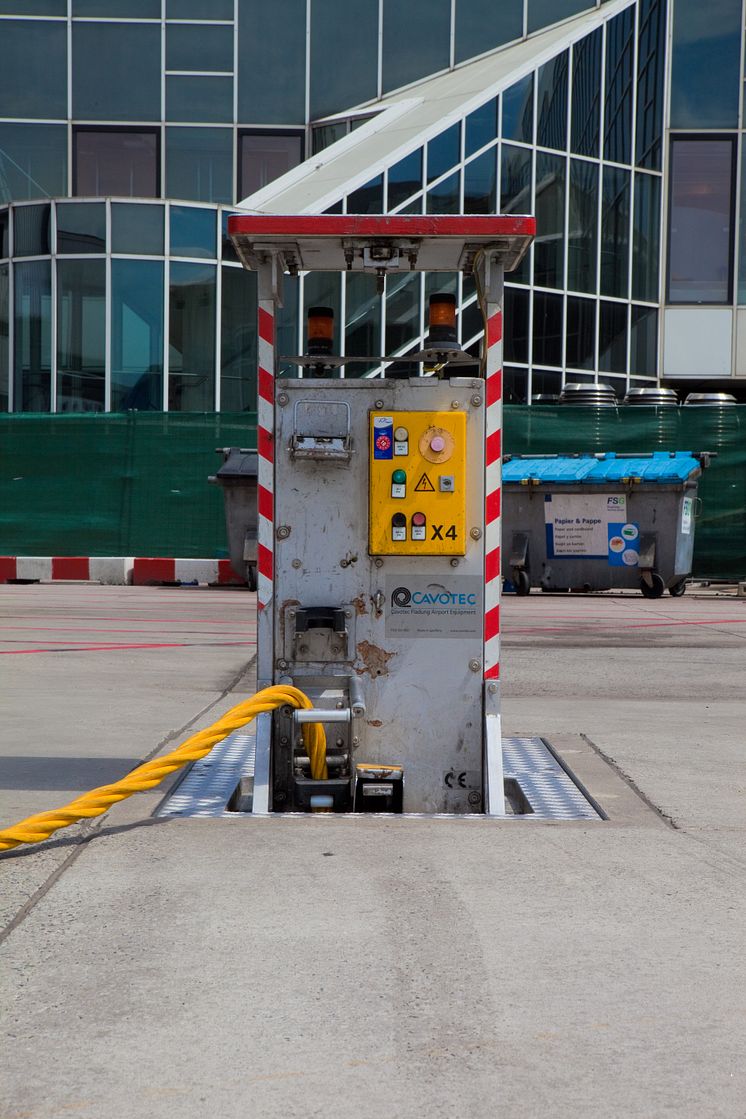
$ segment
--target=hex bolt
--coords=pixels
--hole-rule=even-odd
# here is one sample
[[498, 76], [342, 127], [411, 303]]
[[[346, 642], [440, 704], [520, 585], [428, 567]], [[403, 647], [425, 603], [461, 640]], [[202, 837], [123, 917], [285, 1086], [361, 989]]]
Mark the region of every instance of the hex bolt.
[[286, 736], [282, 736], [280, 739], [280, 745], [286, 746], [289, 745], [289, 738]]
[[337, 709], [341, 709], [345, 706], [344, 705], [343, 701], [339, 700], [336, 703], [336, 707]]
[[460, 401], [454, 399], [451, 403], [451, 408], [454, 409], [459, 409], [461, 406]]
[[454, 568], [458, 567], [460, 561], [456, 558], [452, 558], [450, 561], [450, 566]]
[[292, 565], [291, 566], [295, 569], [300, 569], [302, 566], [302, 561], [298, 558], [297, 558], [292, 561]]
[[488, 683], [488, 689], [487, 689], [490, 694], [496, 694], [498, 690], [498, 685], [494, 682]]
[[287, 405], [289, 401], [289, 397], [287, 393], [281, 392], [283, 393], [278, 394], [277, 400], [278, 406], [283, 406]]
[[482, 404], [482, 399], [480, 395], [476, 394], [471, 397], [471, 403], [474, 407], [478, 407]]
[[346, 610], [345, 611], [345, 617], [349, 619], [350, 618], [352, 617], [352, 611], [348, 609]]
[[479, 540], [482, 535], [482, 531], [479, 527], [475, 527], [470, 530], [470, 536], [475, 540]]
[[349, 566], [349, 561], [346, 559], [342, 559], [340, 562], [340, 567], [345, 568]]
[[281, 670], [286, 670], [289, 666], [287, 660], [281, 659], [276, 662], [277, 669]]
[[469, 660], [469, 669], [473, 672], [478, 672], [481, 667], [480, 661], [476, 659]]
[[296, 610], [292, 609], [288, 611], [288, 617], [293, 619], [296, 615]]
[[473, 806], [478, 805], [481, 801], [481, 796], [477, 791], [473, 791], [468, 794], [467, 800], [469, 804]]
[[358, 736], [353, 736], [352, 741], [351, 739], [352, 745], [354, 747], [358, 746], [360, 741]]
[[385, 562], [380, 557], [375, 559], [374, 563], [377, 568], [381, 568]]
[[382, 399], [379, 399], [375, 400], [374, 405], [377, 408], [383, 408], [384, 406], [384, 402]]
[[282, 540], [286, 539], [290, 536], [291, 532], [291, 528], [286, 525], [282, 525], [277, 528], [276, 532], [276, 536], [278, 540]]

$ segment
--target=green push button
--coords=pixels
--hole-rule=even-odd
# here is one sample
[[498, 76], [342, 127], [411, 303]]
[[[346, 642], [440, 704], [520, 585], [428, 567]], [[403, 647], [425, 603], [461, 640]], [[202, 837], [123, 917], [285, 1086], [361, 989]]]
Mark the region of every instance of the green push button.
[[395, 469], [392, 474], [392, 484], [397, 485], [406, 485], [406, 471], [399, 469]]

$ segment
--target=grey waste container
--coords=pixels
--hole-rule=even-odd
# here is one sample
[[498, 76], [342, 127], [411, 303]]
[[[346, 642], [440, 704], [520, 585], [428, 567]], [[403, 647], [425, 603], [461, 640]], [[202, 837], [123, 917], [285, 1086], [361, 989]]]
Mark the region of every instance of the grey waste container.
[[224, 461], [217, 473], [209, 478], [210, 482], [221, 486], [223, 490], [226, 525], [231, 565], [238, 577], [246, 579], [250, 589], [256, 590], [257, 580], [256, 570], [257, 560], [257, 451], [233, 447], [217, 449]]
[[505, 456], [503, 468], [503, 576], [512, 582], [518, 594], [528, 594], [532, 585], [547, 590], [598, 590], [638, 587], [645, 597], [658, 598], [667, 588], [674, 597], [683, 594], [692, 565], [698, 480], [711, 455], [679, 451], [627, 454]]

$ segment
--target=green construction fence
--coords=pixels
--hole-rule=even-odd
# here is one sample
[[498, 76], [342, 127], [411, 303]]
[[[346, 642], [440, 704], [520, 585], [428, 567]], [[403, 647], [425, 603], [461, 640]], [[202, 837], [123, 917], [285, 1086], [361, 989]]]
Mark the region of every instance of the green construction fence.
[[[0, 555], [46, 555], [223, 557], [227, 552], [221, 489], [206, 482], [222, 462], [215, 448], [227, 446], [255, 447], [256, 415], [251, 413], [134, 413], [73, 415], [9, 415], [0, 417]], [[697, 525], [694, 574], [708, 579], [740, 579], [746, 577], [746, 407], [657, 409], [630, 407], [607, 409], [509, 405], [504, 410], [504, 453], [643, 452], [658, 450], [714, 451], [718, 456], [700, 481], [701, 509]]]

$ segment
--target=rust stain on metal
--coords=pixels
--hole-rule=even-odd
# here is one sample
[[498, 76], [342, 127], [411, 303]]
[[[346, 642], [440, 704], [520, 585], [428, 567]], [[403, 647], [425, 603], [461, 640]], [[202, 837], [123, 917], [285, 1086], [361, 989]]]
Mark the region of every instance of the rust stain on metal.
[[361, 595], [351, 600], [358, 616], [363, 616], [367, 614], [368, 610], [363, 596]]
[[368, 641], [361, 641], [357, 647], [358, 657], [362, 660], [364, 667], [355, 669], [359, 676], [367, 673], [372, 677], [388, 675], [388, 663], [397, 653], [387, 651]]
[[382, 726], [382, 720], [376, 719], [370, 719], [365, 721], [368, 723], [366, 724], [372, 727], [377, 728]]

